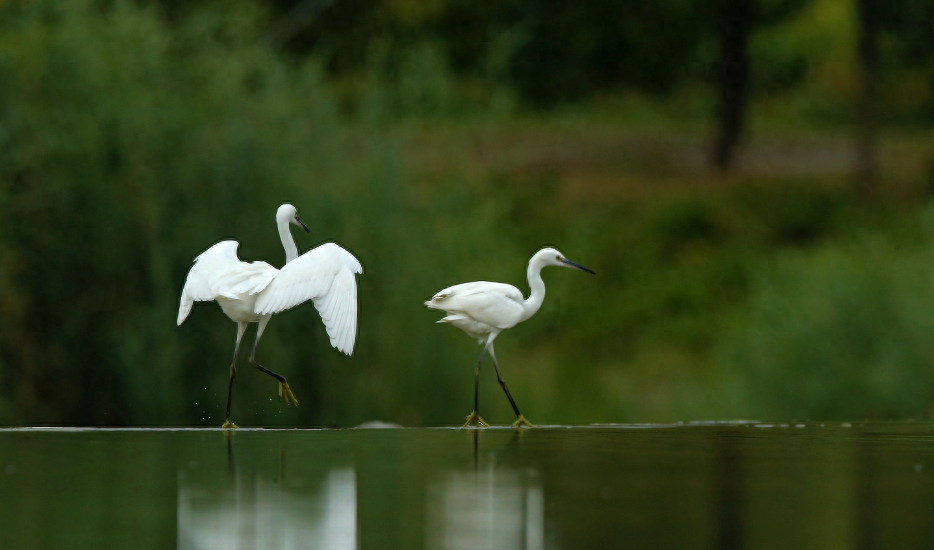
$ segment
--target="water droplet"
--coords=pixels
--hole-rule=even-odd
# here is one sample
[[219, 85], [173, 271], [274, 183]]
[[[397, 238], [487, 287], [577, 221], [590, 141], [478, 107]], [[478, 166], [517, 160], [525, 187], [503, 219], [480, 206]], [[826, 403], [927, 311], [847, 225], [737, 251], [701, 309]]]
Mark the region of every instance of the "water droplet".
[[4, 471], [5, 474], [10, 475], [14, 474], [16, 472], [16, 468], [13, 464], [9, 464], [5, 466]]
[[841, 427], [845, 428], [849, 428], [853, 426], [849, 423], [843, 423], [842, 422]]
[[923, 468], [921, 464], [915, 464], [913, 468], [915, 472], [921, 472]]

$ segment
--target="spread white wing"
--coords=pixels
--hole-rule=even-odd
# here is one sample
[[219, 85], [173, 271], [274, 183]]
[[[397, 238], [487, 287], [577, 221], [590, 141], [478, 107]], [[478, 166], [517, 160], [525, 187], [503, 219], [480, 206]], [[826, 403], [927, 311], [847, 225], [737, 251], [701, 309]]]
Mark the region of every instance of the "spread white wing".
[[235, 299], [241, 296], [257, 294], [267, 287], [279, 271], [265, 262], [260, 261], [249, 263], [243, 262], [237, 257], [238, 241], [222, 241], [212, 246], [196, 258], [193, 266], [189, 272], [182, 292], [177, 321], [178, 326], [186, 319], [195, 301], [212, 301], [219, 297]]
[[348, 355], [352, 355], [356, 333], [357, 303], [355, 275], [363, 272], [360, 262], [350, 253], [336, 244], [328, 243], [307, 252], [284, 266], [266, 288], [258, 295], [254, 309], [255, 313], [264, 315], [284, 311], [311, 299], [326, 327], [332, 346]]
[[463, 315], [492, 327], [503, 329], [510, 328], [520, 321], [524, 312], [524, 298], [520, 290], [511, 285], [500, 283], [479, 281], [456, 285], [440, 291], [429, 301], [424, 304], [431, 308], [443, 310], [454, 315]]

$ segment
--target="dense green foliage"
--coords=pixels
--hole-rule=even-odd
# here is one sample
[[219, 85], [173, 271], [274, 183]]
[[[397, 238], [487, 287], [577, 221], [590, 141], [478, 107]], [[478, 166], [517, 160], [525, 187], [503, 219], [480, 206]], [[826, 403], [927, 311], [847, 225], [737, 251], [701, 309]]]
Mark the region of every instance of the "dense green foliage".
[[934, 225], [929, 211], [907, 239], [878, 238], [784, 255], [766, 268], [755, 284], [748, 308], [733, 336], [726, 341], [725, 362], [746, 380], [745, 395], [757, 396], [754, 411], [772, 418], [868, 418], [929, 417], [934, 403], [934, 342], [931, 338], [934, 328]]
[[[275, 232], [254, 232], [251, 228], [270, 227], [270, 215], [284, 199], [300, 204], [317, 237], [367, 242], [369, 248], [354, 247], [372, 262], [392, 240], [398, 175], [390, 154], [391, 146], [339, 123], [333, 99], [313, 64], [291, 68], [257, 42], [256, 15], [242, 11], [224, 14], [198, 13], [174, 29], [164, 24], [155, 12], [120, 2], [103, 13], [81, 2], [66, 5], [33, 3], [5, 21], [2, 63], [3, 176], [5, 193], [4, 267], [11, 284], [5, 288], [4, 358], [17, 368], [5, 369], [4, 392], [18, 403], [10, 420], [93, 422], [145, 422], [154, 411], [167, 411], [160, 421], [176, 422], [201, 416], [204, 383], [195, 367], [226, 339], [208, 328], [219, 324], [203, 310], [180, 332], [170, 324], [180, 284], [194, 255], [221, 237], [234, 235], [241, 240], [243, 256], [279, 260]], [[283, 325], [277, 334], [295, 339], [301, 324]], [[340, 206], [355, 195], [353, 212]], [[285, 355], [268, 354], [271, 362], [285, 362]], [[341, 161], [354, 153], [357, 162]], [[319, 374], [305, 370], [310, 380]]]
[[[277, 17], [254, 5], [185, 7], [87, 0], [67, 3], [36, 1], [0, 4], [0, 424], [220, 424], [235, 328], [214, 305], [198, 305], [184, 326], [175, 328], [178, 295], [192, 258], [219, 239], [236, 238], [242, 259], [283, 262], [272, 214], [284, 200], [296, 204], [312, 235], [295, 235], [301, 250], [333, 239], [361, 258], [359, 339], [353, 359], [334, 352], [311, 305], [275, 317], [257, 355], [267, 366], [287, 376], [302, 405], [288, 410], [275, 400], [276, 383], [242, 363], [234, 395], [235, 420], [243, 424], [352, 424], [376, 418], [410, 424], [451, 424], [469, 411], [476, 344], [426, 310], [421, 302], [446, 285], [485, 278], [524, 286], [525, 262], [538, 247], [551, 244], [599, 273], [595, 278], [564, 270], [547, 270], [548, 297], [540, 314], [497, 340], [497, 352], [513, 394], [533, 422], [594, 422], [748, 416], [890, 418], [925, 415], [932, 397], [928, 365], [926, 250], [931, 244], [910, 202], [874, 213], [855, 203], [835, 170], [840, 143], [818, 142], [789, 163], [759, 154], [766, 167], [734, 178], [711, 176], [694, 159], [703, 156], [697, 113], [709, 112], [702, 78], [687, 84], [643, 70], [661, 58], [687, 59], [704, 53], [594, 13], [580, 14], [582, 29], [605, 23], [603, 36], [634, 43], [619, 48], [655, 54], [618, 60], [615, 70], [644, 79], [632, 88], [672, 87], [670, 103], [622, 100], [621, 115], [606, 103], [584, 107], [583, 114], [521, 115], [541, 98], [514, 78], [522, 68], [502, 59], [540, 60], [530, 49], [560, 39], [546, 33], [535, 40], [497, 31], [486, 43], [500, 46], [459, 63], [456, 51], [475, 38], [402, 42], [375, 32], [364, 39], [352, 72], [334, 71], [341, 47], [282, 52], [269, 37]], [[826, 25], [827, 2], [817, 1], [774, 16], [757, 40], [779, 77], [762, 81], [803, 100], [764, 104], [765, 122], [784, 113], [815, 114], [802, 127], [842, 110], [846, 95], [826, 111], [836, 85], [820, 55], [796, 70], [798, 55], [827, 37], [805, 32], [809, 20]], [[491, 373], [484, 371], [480, 397], [488, 420], [506, 421], [510, 412]], [[576, 58], [564, 60], [586, 74], [556, 71], [593, 92], [628, 84], [606, 81]], [[663, 2], [645, 16], [691, 17], [691, 2]], [[542, 89], [548, 101], [577, 97], [577, 92], [557, 82]], [[917, 186], [918, 175], [899, 169], [899, 182]], [[474, 10], [453, 1], [445, 9]]]

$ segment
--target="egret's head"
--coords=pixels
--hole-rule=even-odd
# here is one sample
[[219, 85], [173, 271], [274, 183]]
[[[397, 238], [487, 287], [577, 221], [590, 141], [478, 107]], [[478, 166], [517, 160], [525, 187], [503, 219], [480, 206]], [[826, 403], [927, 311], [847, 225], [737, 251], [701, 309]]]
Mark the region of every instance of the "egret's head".
[[289, 223], [303, 228], [306, 232], [310, 232], [309, 228], [298, 218], [296, 209], [292, 204], [284, 203], [277, 209], [276, 219], [278, 223]]
[[538, 261], [542, 266], [553, 266], [575, 268], [591, 274], [595, 273], [591, 270], [586, 268], [567, 259], [561, 252], [554, 248], [546, 247], [537, 252], [533, 257], [530, 263]]

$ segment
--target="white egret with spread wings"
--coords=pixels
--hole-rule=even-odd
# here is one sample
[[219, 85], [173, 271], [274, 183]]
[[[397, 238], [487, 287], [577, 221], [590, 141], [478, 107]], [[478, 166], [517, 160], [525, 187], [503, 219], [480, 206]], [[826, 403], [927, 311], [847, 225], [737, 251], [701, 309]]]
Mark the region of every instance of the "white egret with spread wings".
[[531, 292], [529, 298], [525, 299], [521, 291], [512, 285], [482, 281], [459, 284], [440, 291], [424, 304], [430, 308], [442, 310], [448, 314], [438, 323], [449, 323], [478, 339], [484, 347], [475, 367], [475, 391], [474, 410], [467, 418], [464, 428], [474, 421], [479, 425], [489, 426], [478, 414], [478, 384], [480, 367], [485, 353], [489, 351], [496, 372], [497, 378], [517, 417], [513, 427], [532, 426], [521, 413], [500, 374], [493, 346], [493, 342], [500, 332], [532, 317], [542, 305], [545, 294], [545, 287], [540, 271], [547, 266], [572, 267], [594, 275], [591, 270], [568, 260], [555, 248], [543, 248], [533, 255], [528, 264], [527, 277]]
[[238, 242], [230, 240], [217, 243], [198, 256], [188, 274], [181, 296], [177, 324], [181, 326], [196, 301], [216, 301], [227, 316], [237, 324], [237, 335], [229, 381], [225, 428], [237, 427], [230, 420], [232, 386], [236, 372], [236, 357], [242, 337], [249, 323], [257, 323], [258, 327], [249, 361], [254, 367], [279, 381], [279, 396], [286, 404], [298, 402], [284, 377], [262, 366], [255, 359], [257, 345], [272, 315], [311, 300], [321, 317], [333, 347], [348, 355], [352, 354], [355, 342], [357, 319], [356, 275], [363, 272], [360, 262], [348, 251], [333, 243], [324, 244], [299, 256], [288, 225], [298, 225], [308, 232], [308, 227], [298, 219], [295, 206], [284, 204], [276, 212], [278, 230], [286, 255], [286, 265], [280, 270], [263, 261], [242, 262], [237, 255]]

